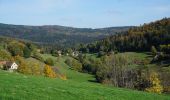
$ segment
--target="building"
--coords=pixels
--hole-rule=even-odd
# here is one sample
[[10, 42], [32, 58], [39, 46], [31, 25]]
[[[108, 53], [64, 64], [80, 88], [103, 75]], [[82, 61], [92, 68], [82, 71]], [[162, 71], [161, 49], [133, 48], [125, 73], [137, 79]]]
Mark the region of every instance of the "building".
[[18, 65], [14, 62], [10, 61], [0, 61], [0, 68], [6, 70], [13, 71], [18, 69]]
[[58, 56], [62, 56], [62, 51], [59, 50], [58, 52], [57, 50]]
[[80, 54], [79, 53], [78, 51], [74, 51], [73, 53], [72, 51], [72, 56], [76, 57]]

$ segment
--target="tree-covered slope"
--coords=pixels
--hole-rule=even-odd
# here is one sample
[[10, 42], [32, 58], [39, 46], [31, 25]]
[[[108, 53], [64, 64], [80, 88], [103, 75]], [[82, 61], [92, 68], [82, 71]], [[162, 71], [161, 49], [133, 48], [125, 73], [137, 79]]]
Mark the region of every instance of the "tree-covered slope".
[[81, 28], [76, 28], [60, 26], [55, 25], [37, 26], [32, 26], [16, 25], [4, 24], [0, 24], [0, 35], [3, 36], [13, 37], [16, 38], [28, 40], [38, 43], [45, 44], [56, 44], [60, 46], [74, 46], [75, 44], [82, 43], [89, 43], [93, 41], [101, 39], [109, 35], [112, 35], [116, 33], [117, 32], [127, 31], [130, 28], [128, 27], [119, 27], [105, 28], [99, 29]]
[[153, 22], [146, 24], [142, 25], [142, 26], [130, 28], [128, 31], [123, 34], [117, 34], [104, 39], [103, 40], [96, 43], [97, 42], [90, 44], [82, 48], [81, 46], [81, 50], [86, 51], [87, 51], [87, 47], [90, 52], [95, 52], [104, 51], [106, 52], [114, 50], [123, 51], [150, 51], [151, 46], [156, 46], [154, 47], [159, 48], [160, 45], [165, 44], [170, 44], [170, 18], [164, 18], [164, 19]]

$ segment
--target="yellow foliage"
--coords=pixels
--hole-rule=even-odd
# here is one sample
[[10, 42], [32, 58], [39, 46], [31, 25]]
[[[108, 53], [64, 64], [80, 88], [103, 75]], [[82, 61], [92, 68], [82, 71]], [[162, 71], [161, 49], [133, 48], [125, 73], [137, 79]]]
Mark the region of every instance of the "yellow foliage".
[[158, 77], [158, 74], [154, 72], [152, 72], [149, 77], [149, 80], [151, 84], [151, 87], [144, 89], [148, 92], [158, 93], [161, 94], [163, 90], [163, 88], [160, 83], [160, 81]]
[[68, 80], [67, 79], [66, 75], [60, 75], [60, 77], [59, 75], [60, 79], [64, 80]]
[[54, 72], [52, 68], [48, 65], [45, 65], [44, 70], [44, 74], [46, 77], [55, 78], [57, 77], [56, 73]]
[[16, 56], [12, 59], [10, 59], [15, 61], [19, 64], [18, 71], [19, 72], [25, 74], [30, 74], [30, 70], [27, 63], [26, 62], [23, 58], [19, 56]]
[[32, 75], [40, 75], [41, 74], [40, 70], [41, 72], [40, 67], [41, 66], [37, 63], [31, 63], [33, 64], [29, 64], [31, 65], [31, 69]]

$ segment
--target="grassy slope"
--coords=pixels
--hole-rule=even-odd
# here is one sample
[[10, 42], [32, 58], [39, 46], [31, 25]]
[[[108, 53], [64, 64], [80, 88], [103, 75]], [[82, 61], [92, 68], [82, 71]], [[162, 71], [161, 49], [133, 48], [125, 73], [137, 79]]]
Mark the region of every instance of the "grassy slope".
[[[51, 79], [38, 76], [27, 76], [15, 73], [11, 73], [2, 71], [0, 71], [0, 100], [38, 100], [68, 100], [81, 100], [79, 99], [86, 100], [136, 100], [170, 100], [170, 96], [166, 95], [161, 95], [148, 93], [137, 91], [130, 90], [126, 89], [116, 88], [105, 86], [102, 85], [97, 83], [89, 82], [89, 80], [94, 80], [93, 76], [86, 74], [80, 73], [69, 69], [67, 65], [62, 61], [68, 57], [61, 57], [56, 64], [56, 66], [60, 68], [62, 72], [66, 74], [68, 76], [68, 80], [64, 81], [59, 79]], [[44, 57], [51, 57], [48, 55], [44, 55]], [[54, 60], [58, 60], [55, 57]]]

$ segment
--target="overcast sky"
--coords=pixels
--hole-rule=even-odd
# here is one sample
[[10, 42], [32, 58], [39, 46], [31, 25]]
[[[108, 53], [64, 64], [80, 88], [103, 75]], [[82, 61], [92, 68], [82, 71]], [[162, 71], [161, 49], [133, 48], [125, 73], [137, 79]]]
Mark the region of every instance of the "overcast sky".
[[170, 17], [170, 0], [0, 0], [0, 23], [14, 24], [29, 25], [59, 25], [66, 26], [90, 28], [112, 27], [115, 26], [123, 26], [138, 25], [152, 21], [153, 21], [164, 18], [165, 17]]

